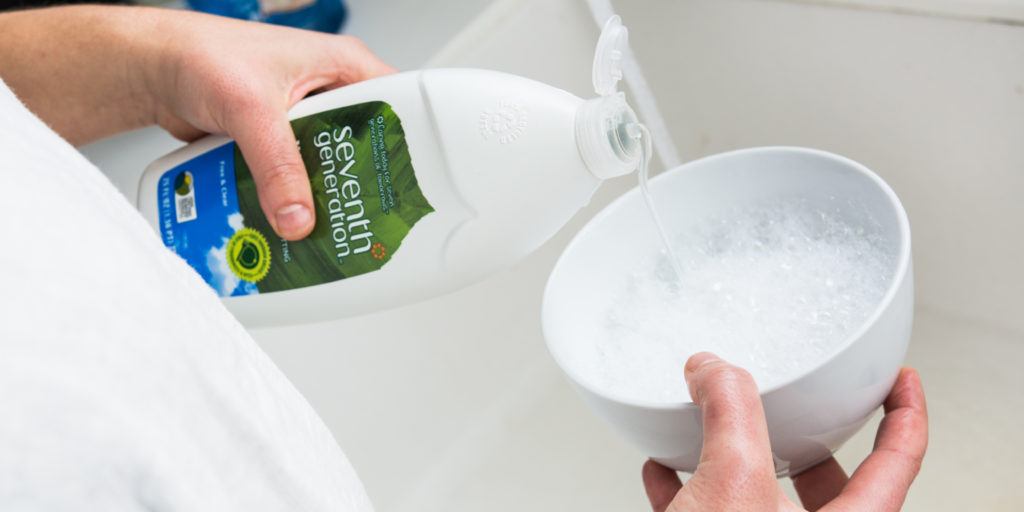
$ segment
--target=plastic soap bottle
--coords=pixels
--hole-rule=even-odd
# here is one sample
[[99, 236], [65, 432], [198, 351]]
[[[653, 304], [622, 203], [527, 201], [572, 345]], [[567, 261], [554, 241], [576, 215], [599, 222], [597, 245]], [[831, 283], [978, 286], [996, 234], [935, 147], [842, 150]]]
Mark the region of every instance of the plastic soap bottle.
[[165, 245], [190, 263], [245, 325], [282, 324], [338, 318], [383, 309], [432, 297], [466, 286], [525, 257], [555, 234], [590, 198], [602, 181], [636, 170], [643, 146], [636, 116], [616, 89], [628, 32], [614, 16], [606, 26], [598, 44], [593, 76], [598, 98], [584, 100], [565, 91], [518, 76], [479, 69], [441, 69], [407, 72], [358, 83], [302, 100], [289, 112], [312, 187], [317, 218], [315, 230], [304, 240], [289, 243], [276, 236], [260, 209], [252, 176], [235, 143], [224, 136], [207, 136], [153, 162], [141, 178], [138, 207], [159, 233]]

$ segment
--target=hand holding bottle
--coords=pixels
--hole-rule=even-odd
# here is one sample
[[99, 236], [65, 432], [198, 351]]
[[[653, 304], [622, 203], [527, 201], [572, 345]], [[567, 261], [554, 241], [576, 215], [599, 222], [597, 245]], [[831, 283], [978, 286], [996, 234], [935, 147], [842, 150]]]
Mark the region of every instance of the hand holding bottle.
[[289, 241], [304, 238], [315, 226], [309, 180], [296, 147], [296, 141], [286, 116], [289, 108], [308, 94], [394, 72], [355, 38], [241, 21], [185, 11], [137, 7], [71, 6], [0, 14], [0, 69], [6, 82], [33, 111], [73, 144], [82, 144], [129, 129], [158, 124], [179, 139], [191, 141], [207, 133], [225, 133], [236, 140], [255, 177], [262, 209], [278, 234]]

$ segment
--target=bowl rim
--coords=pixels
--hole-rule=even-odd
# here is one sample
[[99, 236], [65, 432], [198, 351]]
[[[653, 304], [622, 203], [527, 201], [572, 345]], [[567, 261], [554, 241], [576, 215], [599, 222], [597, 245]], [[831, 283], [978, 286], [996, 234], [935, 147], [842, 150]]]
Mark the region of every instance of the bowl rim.
[[[649, 183], [655, 183], [664, 177], [712, 161], [747, 156], [751, 154], [798, 153], [837, 162], [864, 176], [876, 184], [885, 195], [896, 211], [900, 240], [896, 269], [884, 295], [870, 315], [818, 364], [774, 385], [759, 390], [759, 396], [763, 397], [788, 386], [804, 378], [835, 360], [876, 324], [883, 313], [888, 310], [906, 280], [911, 264], [911, 236], [908, 216], [899, 198], [886, 182], [866, 166], [849, 158], [823, 150], [797, 146], [758, 146], [727, 151], [702, 157], [663, 171], [651, 179]], [[552, 347], [549, 323], [553, 322], [548, 306], [555, 277], [569, 254], [592, 229], [637, 194], [640, 186], [635, 186], [618, 197], [604, 207], [577, 232], [563, 250], [552, 269], [544, 288], [541, 308], [542, 330], [547, 350], [558, 365], [574, 384], [600, 398], [631, 407], [667, 411], [697, 410], [696, 404], [691, 401], [681, 402], [657, 402], [632, 398], [600, 389], [580, 377], [572, 367], [566, 364]]]

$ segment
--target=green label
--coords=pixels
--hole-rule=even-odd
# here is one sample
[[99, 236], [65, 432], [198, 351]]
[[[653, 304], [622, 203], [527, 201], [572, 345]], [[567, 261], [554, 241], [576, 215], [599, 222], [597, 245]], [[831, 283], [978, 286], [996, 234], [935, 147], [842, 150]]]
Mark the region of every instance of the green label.
[[[238, 148], [232, 143], [209, 152], [166, 172], [158, 191], [164, 242], [189, 262], [222, 295], [243, 295], [292, 289], [334, 281], [372, 272], [384, 267], [399, 250], [405, 237], [419, 220], [434, 210], [419, 188], [400, 119], [386, 102], [374, 101], [322, 112], [291, 121], [310, 180], [315, 205], [316, 227], [306, 240], [291, 243], [276, 236], [260, 207], [253, 178]], [[184, 214], [181, 197], [190, 198]], [[183, 183], [189, 185], [188, 195], [182, 194]]]

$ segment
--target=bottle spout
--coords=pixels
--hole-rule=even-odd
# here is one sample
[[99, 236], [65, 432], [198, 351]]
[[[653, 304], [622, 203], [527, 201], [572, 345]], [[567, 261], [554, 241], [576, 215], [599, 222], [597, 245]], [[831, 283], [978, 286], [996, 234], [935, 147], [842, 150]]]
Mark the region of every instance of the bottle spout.
[[643, 130], [635, 113], [626, 102], [622, 92], [589, 100], [582, 104], [576, 116], [576, 138], [580, 153], [588, 168], [595, 177], [603, 180], [629, 174], [638, 169], [643, 149], [641, 141]]
[[606, 179], [631, 173], [639, 167], [643, 148], [641, 139], [644, 131], [634, 111], [626, 102], [624, 93], [618, 91], [618, 83], [623, 77], [622, 66], [623, 60], [628, 57], [628, 30], [622, 25], [619, 16], [612, 16], [605, 24], [596, 47], [592, 73], [593, 84], [598, 97], [587, 101], [579, 109], [576, 119], [576, 136], [581, 155], [591, 172], [599, 179]]

